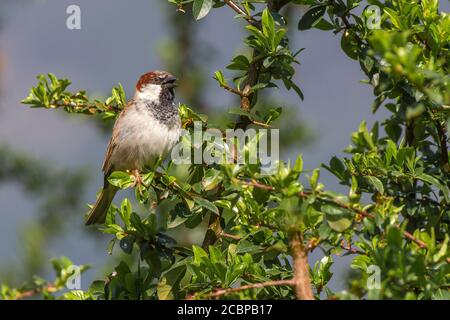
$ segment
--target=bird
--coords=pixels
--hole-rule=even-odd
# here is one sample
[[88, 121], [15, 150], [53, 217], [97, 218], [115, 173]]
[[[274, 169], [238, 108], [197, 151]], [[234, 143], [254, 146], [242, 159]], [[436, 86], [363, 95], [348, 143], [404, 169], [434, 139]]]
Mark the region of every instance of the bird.
[[144, 166], [154, 164], [157, 160], [165, 157], [179, 140], [181, 129], [181, 122], [179, 112], [174, 100], [175, 96], [174, 89], [177, 85], [177, 78], [167, 71], [154, 70], [143, 74], [139, 79], [135, 87], [135, 92], [133, 97], [119, 114], [113, 127], [112, 134], [105, 156], [102, 168], [104, 175], [104, 185], [94, 205], [90, 211], [85, 222], [86, 225], [101, 224], [105, 222], [108, 210], [119, 188], [110, 184], [107, 179], [113, 171], [131, 171], [136, 177], [139, 184], [140, 179], [139, 173]]

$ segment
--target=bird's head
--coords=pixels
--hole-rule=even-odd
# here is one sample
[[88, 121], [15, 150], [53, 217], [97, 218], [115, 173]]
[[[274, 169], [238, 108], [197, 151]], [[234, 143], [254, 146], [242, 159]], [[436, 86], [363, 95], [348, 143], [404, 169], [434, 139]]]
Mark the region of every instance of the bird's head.
[[140, 99], [151, 100], [155, 101], [160, 99], [161, 94], [169, 94], [171, 99], [175, 98], [174, 97], [174, 88], [177, 86], [176, 81], [178, 79], [168, 72], [164, 71], [155, 70], [144, 74], [140, 77], [136, 85], [136, 89], [135, 98]]

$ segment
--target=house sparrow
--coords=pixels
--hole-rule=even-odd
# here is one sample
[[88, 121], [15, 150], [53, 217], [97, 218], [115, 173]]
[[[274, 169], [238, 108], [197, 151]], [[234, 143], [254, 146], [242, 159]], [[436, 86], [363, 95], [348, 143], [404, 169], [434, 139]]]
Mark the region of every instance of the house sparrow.
[[136, 90], [133, 98], [120, 113], [115, 123], [110, 141], [106, 153], [102, 169], [104, 173], [104, 186], [94, 206], [87, 217], [86, 225], [104, 223], [110, 205], [118, 188], [110, 184], [107, 179], [112, 172], [129, 170], [133, 172], [139, 181], [139, 171], [146, 165], [150, 165], [168, 153], [179, 139], [181, 126], [180, 118], [177, 107], [174, 102], [174, 91], [176, 78], [168, 72], [162, 71], [153, 71], [142, 75], [136, 85]]

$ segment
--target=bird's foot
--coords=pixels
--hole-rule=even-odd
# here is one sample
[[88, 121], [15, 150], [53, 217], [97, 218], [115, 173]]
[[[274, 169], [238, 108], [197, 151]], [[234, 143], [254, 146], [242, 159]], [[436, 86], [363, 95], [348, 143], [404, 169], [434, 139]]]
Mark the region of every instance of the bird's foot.
[[135, 182], [134, 186], [142, 186], [146, 187], [146, 186], [141, 177], [140, 173], [138, 169], [134, 169], [130, 171], [132, 172], [131, 173], [135, 178]]

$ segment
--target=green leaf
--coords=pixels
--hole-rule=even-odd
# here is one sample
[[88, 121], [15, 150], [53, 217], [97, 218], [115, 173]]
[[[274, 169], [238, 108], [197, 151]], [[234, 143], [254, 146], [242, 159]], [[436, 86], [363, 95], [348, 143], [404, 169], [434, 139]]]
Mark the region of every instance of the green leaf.
[[158, 298], [161, 300], [176, 299], [176, 294], [179, 288], [179, 283], [184, 276], [186, 272], [186, 266], [183, 261], [183, 264], [177, 264], [165, 273], [162, 277], [158, 284], [157, 289]]
[[294, 165], [293, 170], [294, 171], [298, 173], [301, 173], [303, 170], [303, 158], [302, 154], [299, 154], [296, 160]]
[[130, 218], [130, 225], [136, 229], [140, 234], [142, 236], [144, 236], [146, 233], [146, 227], [141, 220], [141, 219], [137, 213], [133, 212], [132, 211]]
[[343, 232], [351, 226], [352, 222], [352, 217], [351, 213], [347, 210], [336, 205], [332, 204], [324, 204], [321, 208], [325, 214], [328, 225], [334, 230], [338, 232]]
[[128, 226], [130, 223], [130, 218], [132, 210], [131, 204], [129, 200], [126, 198], [122, 201], [121, 206], [121, 208], [119, 212], [119, 214], [122, 220], [125, 224], [125, 226]]
[[450, 191], [448, 187], [440, 182], [439, 180], [434, 177], [424, 173], [417, 176], [415, 177], [418, 179], [428, 183], [438, 188], [442, 193], [444, 197], [446, 202], [449, 203], [450, 201]]
[[314, 169], [310, 179], [310, 183], [311, 187], [313, 190], [316, 189], [319, 177], [320, 177], [320, 170], [316, 168], [317, 169]]
[[192, 246], [194, 259], [193, 263], [199, 264], [202, 262], [203, 258], [208, 258], [208, 255], [205, 250], [200, 247], [196, 245], [194, 245]]
[[390, 20], [394, 26], [398, 29], [401, 29], [401, 23], [399, 17], [396, 12], [392, 9], [386, 6], [383, 9], [390, 19]]
[[214, 78], [218, 81], [221, 86], [222, 86], [226, 85], [226, 82], [223, 74], [222, 71], [219, 70], [215, 72], [215, 76]]
[[[247, 57], [243, 55], [239, 55], [235, 57], [234, 57], [231, 64], [230, 64], [225, 68], [232, 70], [247, 70], [249, 67], [250, 63]], [[220, 71], [217, 71], [216, 72], [216, 79], [222, 78], [222, 82], [224, 82], [223, 75]], [[217, 74], [217, 72], [219, 72], [219, 74]]]
[[264, 122], [269, 124], [273, 122], [279, 118], [281, 116], [282, 112], [282, 108], [278, 108], [274, 109], [273, 108], [268, 111], [268, 112], [264, 117]]
[[368, 176], [366, 177], [369, 182], [380, 194], [384, 194], [384, 188], [383, 184], [377, 177], [373, 176]]
[[197, 197], [193, 197], [194, 201], [201, 207], [213, 212], [214, 213], [218, 215], [219, 213], [219, 211], [217, 207], [211, 202], [210, 201], [203, 198]]
[[256, 114], [246, 111], [241, 108], [230, 108], [228, 111], [229, 114], [233, 114], [247, 117], [251, 120], [256, 120], [260, 121], [263, 120], [259, 118]]
[[314, 7], [307, 11], [300, 20], [298, 24], [298, 29], [301, 30], [306, 30], [311, 28], [312, 27], [321, 20], [326, 10], [326, 6], [321, 5], [323, 6], [320, 6]]
[[327, 31], [332, 30], [336, 27], [333, 24], [323, 18], [321, 18], [321, 19], [313, 24], [313, 27], [320, 30]]
[[341, 46], [342, 50], [346, 53], [346, 55], [352, 59], [356, 60], [358, 56], [358, 48], [356, 38], [353, 32], [348, 30], [346, 30], [343, 34], [341, 40]]
[[272, 49], [276, 49], [274, 48], [275, 40], [275, 30], [274, 21], [272, 16], [267, 8], [263, 10], [262, 17], [262, 27], [263, 33], [268, 39], [271, 44]]
[[193, 7], [192, 7], [194, 19], [199, 20], [205, 17], [213, 7], [213, 0], [194, 0]]
[[119, 171], [113, 171], [108, 178], [108, 182], [114, 186], [118, 187], [122, 189], [125, 189], [132, 186], [135, 182], [133, 178], [131, 175], [125, 172]]
[[204, 191], [209, 191], [217, 187], [220, 182], [222, 181], [221, 171], [212, 168], [207, 171], [202, 179], [202, 184]]
[[92, 299], [91, 295], [88, 293], [81, 290], [73, 290], [69, 292], [68, 292], [63, 295], [63, 298], [66, 300], [88, 300]]

